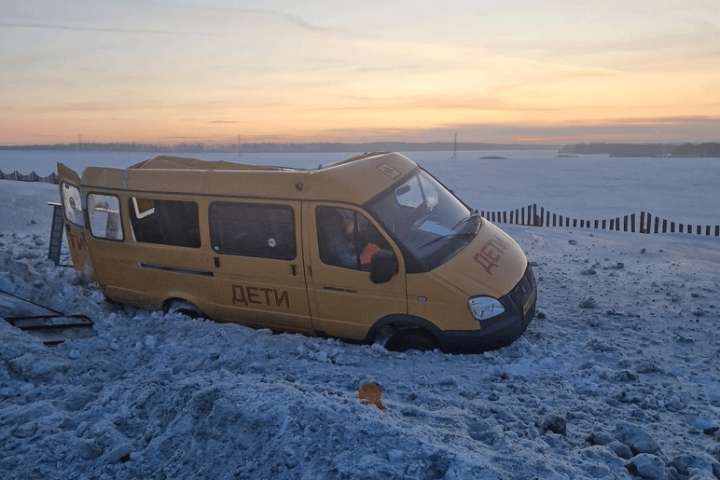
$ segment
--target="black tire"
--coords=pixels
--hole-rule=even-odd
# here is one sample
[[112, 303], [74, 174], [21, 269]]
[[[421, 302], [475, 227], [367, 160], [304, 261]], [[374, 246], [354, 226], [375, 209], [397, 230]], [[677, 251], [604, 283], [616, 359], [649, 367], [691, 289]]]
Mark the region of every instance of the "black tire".
[[391, 351], [399, 351], [399, 352], [411, 350], [424, 351], [429, 351], [440, 348], [438, 342], [432, 335], [425, 331], [420, 329], [412, 329], [408, 330], [402, 330], [393, 335], [386, 344], [386, 348]]
[[165, 313], [179, 313], [187, 316], [194, 319], [199, 318], [203, 316], [202, 312], [192, 303], [177, 299], [173, 299], [165, 303], [164, 310]]

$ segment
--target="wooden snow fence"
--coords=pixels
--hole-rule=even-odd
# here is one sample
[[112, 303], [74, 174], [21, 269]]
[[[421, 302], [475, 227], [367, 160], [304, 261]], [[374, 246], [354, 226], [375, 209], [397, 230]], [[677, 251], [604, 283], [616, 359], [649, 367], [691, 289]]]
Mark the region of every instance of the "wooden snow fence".
[[678, 233], [716, 237], [720, 237], [720, 225], [696, 224], [675, 221], [655, 215], [649, 212], [643, 211], [610, 218], [593, 219], [573, 217], [556, 213], [536, 204], [531, 205], [513, 210], [491, 211], [481, 210], [480, 214], [485, 218], [495, 223], [542, 227], [558, 227], [642, 233], [646, 234], [671, 233]]

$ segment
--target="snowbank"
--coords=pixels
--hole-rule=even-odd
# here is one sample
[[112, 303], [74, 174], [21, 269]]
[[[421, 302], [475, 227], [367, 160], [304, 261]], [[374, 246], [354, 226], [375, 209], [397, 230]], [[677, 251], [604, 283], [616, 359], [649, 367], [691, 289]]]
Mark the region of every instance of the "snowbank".
[[[55, 195], [43, 185], [24, 185], [28, 211], [17, 216], [9, 199], [17, 190], [0, 189], [0, 219], [12, 226], [0, 235], [0, 286], [69, 313], [85, 313], [96, 321], [97, 336], [49, 348], [0, 321], [0, 470], [2, 478], [366, 478], [525, 479], [631, 478], [629, 469], [638, 474], [720, 477], [720, 336], [717, 331], [720, 314], [720, 243], [714, 239], [507, 228], [534, 260], [539, 284], [539, 316], [520, 340], [506, 349], [481, 355], [456, 356], [437, 353], [392, 353], [376, 346], [347, 345], [339, 341], [284, 334], [109, 305], [94, 286], [82, 284], [70, 269], [57, 268], [45, 260], [49, 209], [44, 203]], [[357, 402], [357, 388], [366, 381], [376, 381], [384, 388], [384, 412]]]

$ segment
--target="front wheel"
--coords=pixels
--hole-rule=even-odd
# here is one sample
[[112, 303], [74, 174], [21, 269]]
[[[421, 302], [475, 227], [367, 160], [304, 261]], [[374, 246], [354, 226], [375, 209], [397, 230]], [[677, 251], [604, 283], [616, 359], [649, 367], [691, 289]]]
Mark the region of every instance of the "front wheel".
[[391, 351], [406, 351], [410, 350], [425, 351], [431, 351], [439, 348], [438, 342], [431, 334], [419, 329], [413, 329], [409, 330], [402, 330], [394, 334], [386, 343], [386, 348]]

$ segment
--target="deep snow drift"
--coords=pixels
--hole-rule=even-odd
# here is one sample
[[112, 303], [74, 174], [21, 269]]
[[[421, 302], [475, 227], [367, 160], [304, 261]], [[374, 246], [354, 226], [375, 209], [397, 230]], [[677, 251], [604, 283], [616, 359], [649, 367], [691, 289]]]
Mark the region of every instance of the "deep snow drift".
[[[94, 285], [82, 285], [71, 269], [57, 268], [45, 260], [50, 209], [44, 203], [57, 197], [55, 186], [1, 182], [0, 187], [0, 287], [70, 313], [85, 313], [96, 321], [97, 336], [48, 348], [0, 320], [0, 478], [367, 478], [526, 479], [631, 478], [631, 471], [649, 478], [720, 478], [720, 299], [720, 241], [715, 239], [507, 227], [537, 265], [540, 313], [520, 340], [502, 351], [458, 357], [437, 352], [393, 354], [380, 347], [350, 345], [337, 341], [291, 335], [108, 305]], [[376, 381], [383, 387], [384, 412], [357, 402], [357, 388], [366, 381]]]

